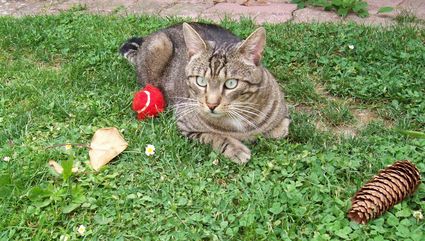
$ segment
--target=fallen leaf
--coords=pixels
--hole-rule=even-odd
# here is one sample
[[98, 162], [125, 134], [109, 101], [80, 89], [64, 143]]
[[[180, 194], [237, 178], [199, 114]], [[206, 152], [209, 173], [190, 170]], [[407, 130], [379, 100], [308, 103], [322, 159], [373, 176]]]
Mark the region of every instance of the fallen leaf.
[[55, 161], [54, 160], [50, 160], [48, 163], [51, 168], [58, 174], [62, 174], [63, 173], [63, 169], [61, 165]]
[[[62, 174], [63, 172], [63, 168], [60, 164], [53, 160], [51, 160], [48, 162], [49, 166], [53, 169], [52, 170], [58, 174]], [[74, 173], [78, 172], [78, 166], [74, 166], [72, 169], [73, 174]]]
[[128, 144], [124, 139], [120, 132], [114, 127], [109, 128], [102, 128], [97, 130], [94, 135], [91, 142], [89, 154], [90, 158], [90, 164], [97, 172], [103, 166], [110, 162], [114, 158], [127, 148]]

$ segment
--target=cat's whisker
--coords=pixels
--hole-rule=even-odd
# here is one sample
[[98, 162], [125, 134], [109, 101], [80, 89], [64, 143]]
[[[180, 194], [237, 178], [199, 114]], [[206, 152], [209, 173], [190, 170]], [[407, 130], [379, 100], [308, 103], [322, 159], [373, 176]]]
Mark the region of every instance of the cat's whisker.
[[190, 106], [190, 108], [199, 106], [199, 104], [197, 103], [190, 103], [184, 102], [186, 103], [179, 103], [172, 106], [171, 108], [177, 111], [177, 110], [188, 107], [189, 108]]
[[255, 117], [257, 116], [250, 116], [243, 112], [238, 112], [240, 115], [244, 117], [248, 120], [253, 121], [251, 122], [256, 122]]
[[193, 98], [181, 97], [173, 97], [170, 99], [184, 100], [189, 101], [198, 102], [198, 100]]
[[[236, 115], [231, 112], [227, 112], [227, 113], [230, 118], [231, 119], [235, 121], [236, 122], [241, 122], [241, 121]], [[240, 131], [245, 131], [246, 129], [244, 125], [242, 124], [240, 124]]]
[[231, 111], [231, 113], [235, 114], [238, 118], [238, 119], [246, 123], [256, 129], [259, 127], [256, 125], [247, 118], [247, 116], [243, 115], [244, 114], [238, 112], [235, 110]]
[[195, 109], [190, 106], [184, 106], [186, 107], [182, 107], [178, 109], [176, 109], [176, 115], [180, 115], [185, 113], [189, 111], [193, 111], [191, 110]]
[[257, 109], [253, 108], [249, 108], [245, 106], [236, 106], [232, 107], [232, 108], [246, 112], [250, 112], [249, 113], [254, 115], [257, 116], [267, 116], [264, 113]]
[[179, 112], [176, 111], [175, 117], [176, 115], [176, 120], [180, 120], [181, 119], [187, 115], [191, 113], [195, 112], [196, 115], [197, 113], [196, 108], [190, 107], [184, 107], [186, 108], [182, 108]]
[[255, 106], [260, 107], [263, 105], [259, 104], [258, 104], [250, 102], [233, 102], [232, 105], [236, 105], [247, 106]]
[[199, 105], [196, 103], [180, 103], [182, 104], [178, 104], [171, 107], [176, 110], [181, 108], [188, 107], [195, 107]]
[[190, 103], [194, 103], [199, 101], [195, 99], [182, 99], [181, 101], [177, 102], [176, 103], [176, 104], [189, 102]]
[[261, 115], [261, 113], [257, 113], [247, 110], [246, 110], [242, 108], [233, 108], [234, 111], [242, 116], [248, 120], [250, 120], [254, 122], [259, 121], [255, 119], [257, 118], [255, 117], [266, 117], [266, 115]]
[[256, 117], [266, 118], [268, 116], [265, 113], [257, 109], [253, 108], [247, 108], [247, 106], [240, 106], [234, 105], [236, 106], [232, 106], [229, 108], [238, 111], [255, 116]]
[[256, 117], [265, 118], [267, 118], [267, 115], [264, 113], [260, 111], [258, 112], [256, 112], [249, 110], [241, 108], [239, 110], [245, 113], [252, 115]]
[[257, 90], [262, 89], [269, 88], [271, 86], [266, 85], [262, 87], [258, 87]]
[[198, 103], [198, 101], [196, 100], [183, 100], [185, 101], [181, 101], [173, 104], [173, 105], [177, 105], [187, 103]]
[[181, 111], [178, 113], [176, 113], [176, 118], [179, 119], [180, 119], [187, 114], [193, 112], [193, 110], [191, 109], [186, 109], [188, 110]]
[[247, 123], [247, 124], [251, 126], [255, 129], [256, 129], [259, 127], [256, 125], [248, 119], [243, 115], [239, 113], [236, 114], [239, 116], [240, 120], [241, 119]]
[[179, 103], [174, 104], [172, 107], [175, 111], [176, 120], [179, 120], [185, 117], [185, 116], [194, 112], [197, 114], [197, 110], [200, 104], [198, 100], [189, 98], [181, 97], [178, 98], [186, 100]]
[[243, 107], [251, 109], [258, 111], [260, 111], [260, 108], [263, 106], [259, 104], [250, 103], [244, 102], [246, 103], [236, 103], [238, 102], [230, 104], [238, 107]]
[[237, 108], [249, 110], [262, 115], [263, 117], [267, 117], [267, 114], [266, 114], [257, 108], [250, 106], [248, 105], [250, 104], [241, 104], [235, 103], [237, 104], [232, 103], [231, 106], [233, 106]]
[[170, 97], [173, 99], [193, 99], [195, 98], [185, 97], [179, 96]]
[[198, 112], [194, 111], [194, 110], [190, 111], [189, 111], [181, 115], [177, 116], [176, 117], [176, 121], [178, 121], [182, 119], [189, 114], [193, 113], [193, 111], [195, 115], [198, 115]]

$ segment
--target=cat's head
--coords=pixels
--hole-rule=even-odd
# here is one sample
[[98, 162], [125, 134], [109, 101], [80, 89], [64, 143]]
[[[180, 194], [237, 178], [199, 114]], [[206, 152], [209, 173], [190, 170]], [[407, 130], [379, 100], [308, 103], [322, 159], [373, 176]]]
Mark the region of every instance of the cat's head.
[[183, 23], [183, 32], [189, 58], [186, 70], [187, 82], [191, 98], [197, 101], [195, 105], [199, 112], [210, 116], [219, 118], [223, 116], [240, 115], [240, 113], [235, 113], [235, 109], [243, 109], [247, 112], [253, 111], [249, 108], [250, 103], [256, 103], [252, 100], [258, 97], [258, 91], [261, 87], [263, 75], [261, 64], [262, 53], [264, 49], [266, 36], [264, 28], [259, 28], [252, 33], [247, 39], [238, 43], [220, 43], [205, 41], [189, 24]]

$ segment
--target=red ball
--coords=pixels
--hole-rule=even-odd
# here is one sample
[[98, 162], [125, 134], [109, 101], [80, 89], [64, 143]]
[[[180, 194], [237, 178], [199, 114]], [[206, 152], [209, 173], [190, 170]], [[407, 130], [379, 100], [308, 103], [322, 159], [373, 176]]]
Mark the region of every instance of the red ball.
[[134, 94], [132, 109], [137, 113], [137, 119], [142, 120], [148, 117], [156, 117], [160, 113], [164, 111], [166, 104], [165, 100], [163, 95], [159, 89], [149, 84], [147, 84], [144, 88]]

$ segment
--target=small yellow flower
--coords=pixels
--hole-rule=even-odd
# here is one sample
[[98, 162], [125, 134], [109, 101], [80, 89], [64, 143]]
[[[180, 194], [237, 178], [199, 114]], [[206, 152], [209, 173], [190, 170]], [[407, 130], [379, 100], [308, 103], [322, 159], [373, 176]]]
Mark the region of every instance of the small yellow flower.
[[69, 150], [72, 149], [72, 145], [70, 144], [66, 144], [65, 146], [65, 150]]
[[2, 159], [4, 160], [2, 161], [9, 162], [11, 158], [9, 156], [6, 156]]
[[80, 225], [77, 230], [78, 233], [82, 236], [85, 234], [86, 228], [84, 225]]
[[146, 146], [145, 153], [147, 156], [150, 156], [155, 154], [155, 147], [153, 145], [149, 144]]

